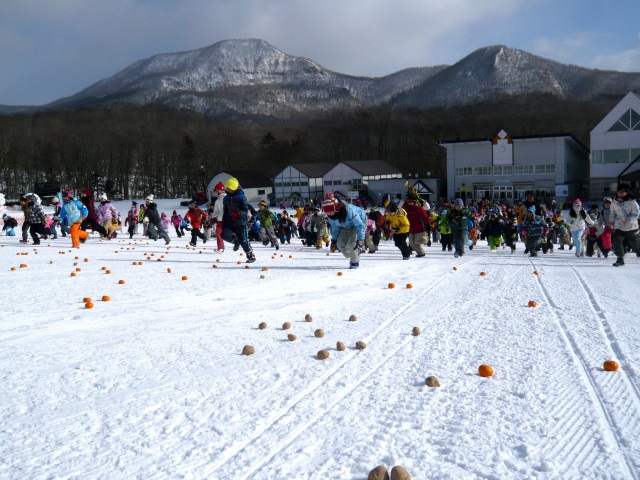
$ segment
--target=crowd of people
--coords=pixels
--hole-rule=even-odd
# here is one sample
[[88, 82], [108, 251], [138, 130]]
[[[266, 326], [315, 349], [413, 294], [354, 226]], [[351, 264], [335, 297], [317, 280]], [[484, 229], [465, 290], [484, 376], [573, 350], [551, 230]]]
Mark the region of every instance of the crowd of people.
[[[491, 252], [508, 248], [513, 255], [518, 241], [524, 243], [524, 253], [532, 257], [553, 252], [555, 248], [573, 250], [576, 257], [607, 257], [612, 251], [616, 258], [614, 266], [623, 266], [625, 254], [632, 252], [640, 257], [639, 219], [640, 209], [629, 185], [620, 184], [614, 197], [605, 197], [601, 204], [593, 203], [586, 209], [579, 198], [572, 203], [566, 215], [552, 203], [548, 205], [535, 199], [532, 191], [512, 205], [506, 203], [492, 204], [488, 201], [473, 202], [468, 205], [459, 197], [448, 203], [442, 199], [432, 207], [410, 186], [403, 201], [386, 201], [383, 212], [374, 204], [367, 210], [346, 198], [338, 198], [331, 192], [326, 193], [321, 204], [307, 204], [292, 215], [285, 209], [280, 213], [272, 212], [266, 202], [260, 200], [257, 210], [250, 205], [238, 180], [232, 177], [224, 183], [220, 182], [214, 187], [215, 197], [204, 211], [193, 201], [183, 216], [174, 210], [171, 217], [159, 212], [153, 195], [148, 195], [141, 207], [133, 200], [124, 223], [130, 238], [139, 233], [140, 224], [144, 236], [170, 244], [169, 228], [174, 227], [178, 239], [190, 233], [189, 245], [196, 247], [199, 239], [204, 243], [215, 237], [215, 253], [223, 253], [228, 242], [235, 252], [242, 248], [249, 264], [256, 260], [251, 242], [259, 242], [276, 250], [298, 237], [305, 247], [338, 251], [349, 260], [349, 269], [359, 268], [361, 254], [376, 254], [381, 240], [393, 241], [403, 260], [426, 257], [426, 248], [438, 243], [443, 252], [453, 252], [454, 257], [460, 257], [471, 251], [478, 241], [486, 241]], [[122, 231], [121, 215], [105, 194], [99, 195], [97, 207], [90, 191], [84, 188], [78, 198], [71, 189], [65, 189], [53, 201], [53, 215], [46, 215], [36, 194], [24, 194], [20, 199], [24, 217], [21, 242], [28, 242], [29, 234], [34, 245], [38, 245], [41, 238], [57, 238], [57, 228], [63, 237], [70, 236], [73, 248], [89, 239], [88, 229], [97, 232], [101, 241], [109, 241]], [[5, 212], [3, 234], [14, 235], [19, 223]]]

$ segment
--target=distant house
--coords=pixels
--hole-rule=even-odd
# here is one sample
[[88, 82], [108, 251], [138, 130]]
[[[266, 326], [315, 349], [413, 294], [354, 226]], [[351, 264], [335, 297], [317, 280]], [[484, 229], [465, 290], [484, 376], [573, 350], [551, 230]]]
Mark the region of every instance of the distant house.
[[[591, 156], [590, 189], [592, 199], [599, 200], [616, 192], [619, 175], [640, 155], [640, 95], [630, 91], [604, 118], [591, 132]], [[640, 159], [624, 173], [620, 181], [629, 182], [640, 181]]]
[[396, 168], [383, 161], [374, 160], [372, 161], [344, 161], [336, 165], [324, 175], [324, 192], [332, 191], [339, 194], [344, 197], [366, 197], [368, 201], [373, 201], [380, 204], [379, 192], [371, 189], [371, 182], [381, 180], [402, 179], [402, 172]]
[[333, 163], [312, 163], [308, 164], [295, 164], [287, 166], [279, 173], [274, 177], [275, 201], [279, 206], [283, 201], [289, 204], [295, 203], [301, 205], [305, 203], [322, 201], [323, 195], [323, 187], [324, 175], [336, 165]]
[[211, 199], [215, 197], [214, 188], [218, 182], [225, 183], [231, 177], [236, 178], [242, 188], [249, 203], [256, 205], [261, 200], [268, 202], [273, 190], [271, 180], [260, 172], [249, 170], [242, 171], [228, 170], [217, 174], [209, 182], [207, 188], [207, 195], [211, 204]]
[[502, 201], [513, 204], [515, 200], [523, 198], [527, 191], [532, 191], [538, 199], [549, 203], [554, 196], [559, 205], [568, 198], [587, 197], [588, 184], [589, 150], [573, 136], [569, 134], [512, 137], [506, 131], [502, 130], [492, 138], [446, 141], [439, 143], [447, 151], [447, 191], [450, 198], [461, 197], [467, 201], [487, 199], [497, 202]]

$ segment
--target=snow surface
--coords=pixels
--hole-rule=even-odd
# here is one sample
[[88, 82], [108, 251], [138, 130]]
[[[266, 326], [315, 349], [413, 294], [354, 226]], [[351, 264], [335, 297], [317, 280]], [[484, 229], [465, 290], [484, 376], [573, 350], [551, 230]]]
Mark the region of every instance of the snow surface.
[[[69, 238], [45, 241], [37, 248], [18, 244], [18, 237], [0, 237], [0, 294], [4, 304], [0, 333], [0, 479], [363, 479], [378, 464], [404, 466], [415, 479], [640, 478], [640, 326], [637, 303], [640, 280], [638, 258], [628, 254], [625, 268], [613, 268], [613, 258], [576, 258], [571, 251], [559, 251], [533, 260], [524, 255], [521, 242], [513, 256], [505, 249], [492, 254], [483, 242], [459, 260], [434, 244], [423, 259], [403, 260], [392, 242], [382, 242], [379, 253], [362, 255], [361, 269], [351, 271], [341, 254], [302, 247], [298, 239], [277, 251], [254, 243], [257, 261], [246, 269], [242, 252], [213, 253], [215, 242], [191, 250], [175, 237], [169, 247], [139, 236], [100, 243], [94, 236], [78, 250], [71, 249]], [[492, 366], [496, 375], [483, 379], [476, 371], [482, 362]], [[160, 201], [161, 211], [186, 210], [175, 201]], [[617, 372], [604, 372], [602, 363], [613, 358], [621, 365]], [[443, 386], [431, 389], [424, 384], [427, 375], [437, 376]], [[257, 350], [251, 357], [240, 354], [247, 343]], [[318, 361], [316, 353], [327, 348], [331, 358]], [[82, 297], [92, 297], [95, 308], [86, 310]], [[366, 350], [355, 350], [355, 341], [366, 341]], [[346, 343], [347, 351], [336, 351], [337, 340]], [[318, 327], [325, 331], [323, 339], [313, 336]], [[421, 336], [411, 336], [414, 325], [422, 330]], [[115, 202], [125, 212], [129, 202]], [[288, 320], [292, 330], [281, 329]]]

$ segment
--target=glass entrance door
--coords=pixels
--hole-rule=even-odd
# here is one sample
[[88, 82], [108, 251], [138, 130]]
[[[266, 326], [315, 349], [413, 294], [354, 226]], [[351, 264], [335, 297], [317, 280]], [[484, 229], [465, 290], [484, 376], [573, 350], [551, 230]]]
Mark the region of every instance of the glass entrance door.
[[513, 195], [514, 191], [513, 186], [497, 186], [493, 185], [493, 193], [492, 197], [494, 201], [498, 201], [503, 200], [507, 201], [512, 204], [513, 200]]

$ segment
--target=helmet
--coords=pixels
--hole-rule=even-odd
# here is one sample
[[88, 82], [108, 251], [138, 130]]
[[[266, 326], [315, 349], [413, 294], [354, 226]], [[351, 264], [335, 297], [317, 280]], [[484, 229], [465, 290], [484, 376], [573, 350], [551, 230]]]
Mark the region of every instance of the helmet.
[[447, 210], [442, 210], [440, 213], [440, 215], [447, 215], [448, 211], [447, 213]]

